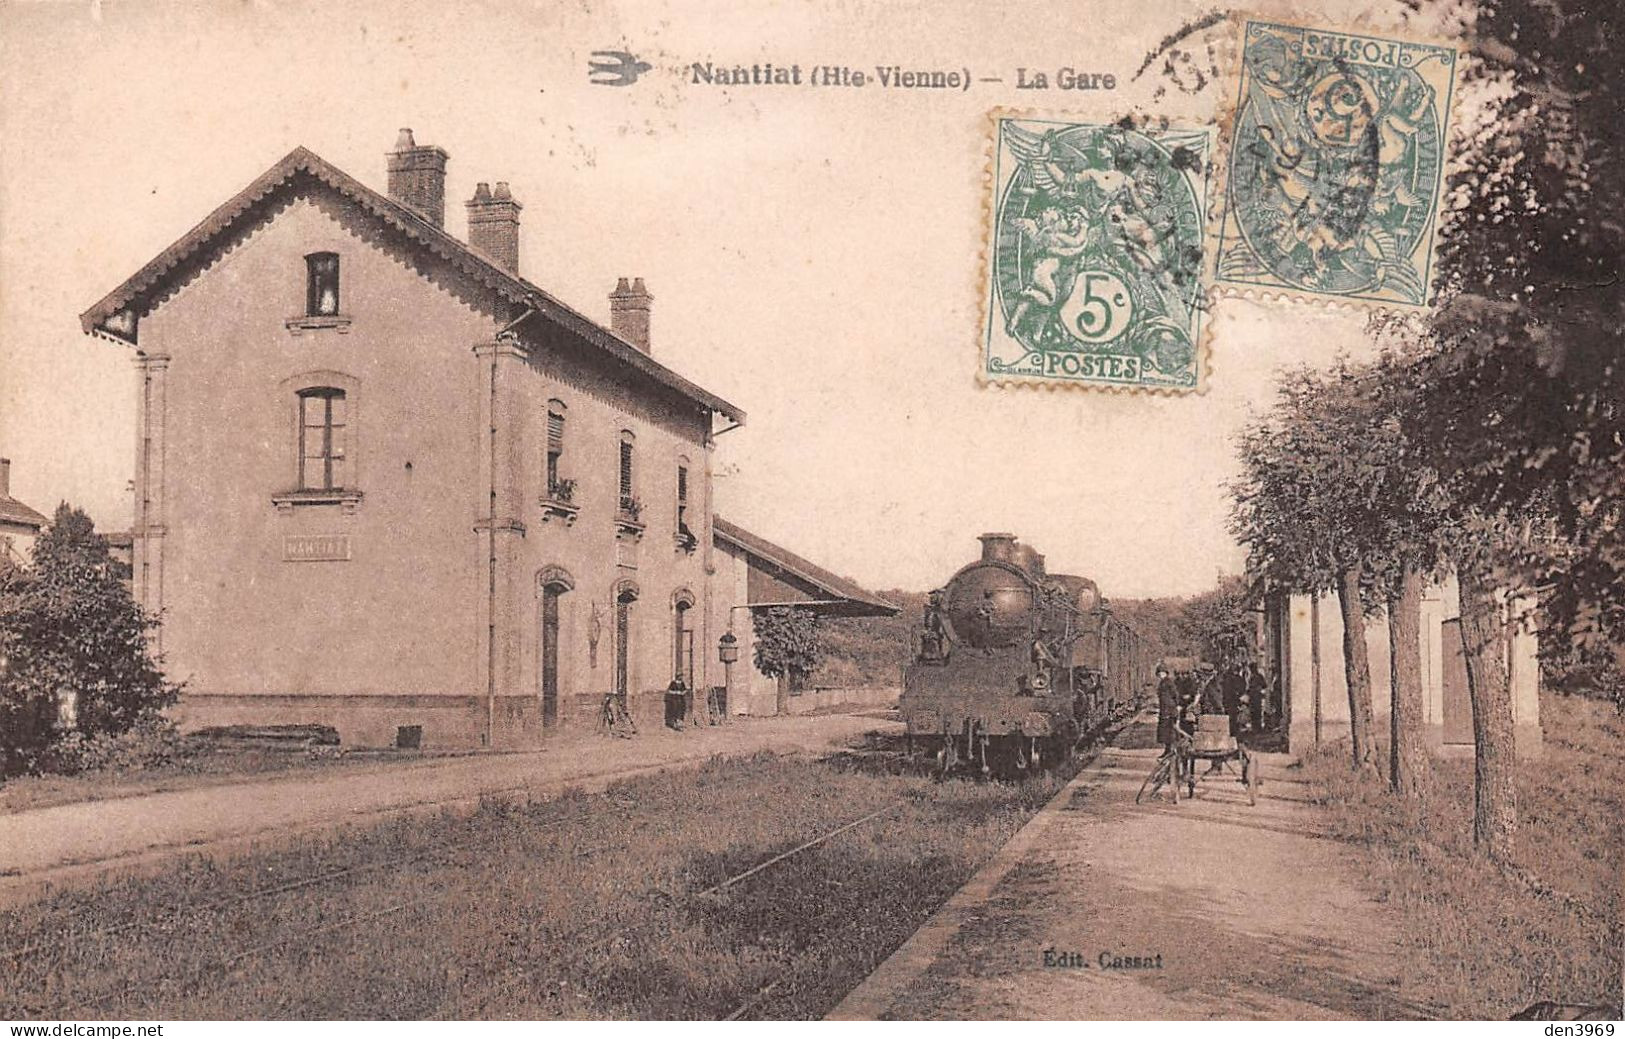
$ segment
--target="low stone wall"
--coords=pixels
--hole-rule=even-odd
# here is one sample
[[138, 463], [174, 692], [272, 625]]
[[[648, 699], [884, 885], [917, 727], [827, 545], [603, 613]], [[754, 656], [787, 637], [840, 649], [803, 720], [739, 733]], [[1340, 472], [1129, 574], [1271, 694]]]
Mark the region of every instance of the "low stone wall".
[[[539, 699], [534, 696], [499, 697], [493, 706], [484, 696], [275, 694], [271, 695], [185, 694], [169, 713], [183, 731], [230, 725], [316, 724], [335, 727], [345, 748], [394, 747], [401, 727], [420, 727], [422, 749], [471, 749], [486, 746], [488, 728], [493, 730], [492, 746], [501, 750], [539, 747], [546, 735], [597, 731], [604, 693], [562, 697], [555, 729], [543, 734]], [[643, 691], [629, 696], [629, 707], [638, 727], [659, 727], [663, 718], [663, 691]]]
[[[284, 694], [270, 695], [185, 694], [168, 713], [183, 731], [230, 725], [312, 724], [331, 726], [339, 732], [342, 747], [393, 747], [401, 726], [421, 726], [421, 746], [426, 749], [456, 749], [482, 746], [488, 720], [488, 707], [484, 698], [464, 695], [417, 696]], [[524, 711], [524, 705], [499, 705], [498, 722], [500, 728], [509, 714], [516, 716]]]
[[[339, 732], [341, 746], [348, 748], [395, 747], [400, 727], [420, 727], [422, 749], [467, 749], [485, 746], [488, 726], [494, 729], [494, 747], [509, 749], [539, 746], [546, 737], [591, 733], [598, 730], [604, 695], [603, 691], [561, 697], [556, 727], [542, 733], [539, 700], [535, 696], [499, 697], [493, 709], [485, 697], [455, 694], [406, 696], [289, 694], [275, 695], [187, 694], [168, 712], [183, 731], [230, 725], [310, 724], [331, 726]], [[844, 707], [895, 706], [900, 690], [894, 686], [818, 687], [789, 696], [789, 714], [798, 715]], [[628, 708], [640, 732], [658, 730], [664, 723], [664, 689], [636, 691], [628, 696]], [[768, 700], [766, 713], [772, 714], [773, 701]]]
[[817, 687], [797, 693], [793, 691], [789, 697], [789, 715], [799, 715], [841, 707], [890, 707], [896, 705], [900, 694], [900, 688], [896, 686], [870, 685], [850, 687]]

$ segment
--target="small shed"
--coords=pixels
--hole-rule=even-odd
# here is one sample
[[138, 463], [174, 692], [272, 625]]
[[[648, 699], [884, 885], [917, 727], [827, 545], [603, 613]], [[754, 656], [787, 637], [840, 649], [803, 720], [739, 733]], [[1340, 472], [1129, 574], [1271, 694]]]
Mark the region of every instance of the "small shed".
[[[804, 692], [764, 675], [754, 666], [754, 628], [751, 618], [757, 611], [777, 606], [795, 606], [825, 617], [887, 617], [899, 614], [899, 607], [872, 593], [854, 581], [826, 569], [769, 540], [716, 515], [712, 522], [718, 585], [713, 601], [724, 616], [713, 617], [713, 630], [732, 634], [738, 649], [738, 660], [728, 668], [727, 702], [729, 714], [774, 715], [784, 706], [795, 709], [786, 699]], [[882, 689], [846, 691], [848, 698], [884, 695]], [[876, 684], [895, 685], [896, 675], [874, 676]], [[834, 691], [833, 699], [840, 700], [844, 691]], [[832, 697], [827, 691], [820, 691], [826, 700]]]

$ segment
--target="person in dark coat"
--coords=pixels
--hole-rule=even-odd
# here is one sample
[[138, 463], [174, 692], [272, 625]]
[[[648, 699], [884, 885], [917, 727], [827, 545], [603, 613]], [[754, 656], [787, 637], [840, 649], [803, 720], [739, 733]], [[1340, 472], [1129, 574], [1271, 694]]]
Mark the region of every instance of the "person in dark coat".
[[1175, 736], [1175, 724], [1180, 708], [1178, 687], [1166, 667], [1157, 667], [1158, 719], [1157, 740], [1164, 748], [1164, 755], [1172, 753]]
[[677, 731], [682, 731], [689, 711], [688, 688], [681, 675], [676, 675], [665, 693], [665, 720], [667, 727]]
[[1239, 737], [1242, 727], [1242, 702], [1246, 692], [1246, 674], [1244, 665], [1238, 661], [1228, 667], [1221, 678], [1222, 700], [1223, 709], [1230, 719], [1230, 735]]
[[1198, 689], [1195, 676], [1192, 672], [1182, 671], [1175, 676], [1174, 680], [1180, 711], [1183, 716], [1193, 710], [1198, 697]]
[[1199, 674], [1198, 680], [1200, 684], [1199, 701], [1199, 714], [1217, 714], [1224, 713], [1224, 699], [1219, 674], [1211, 664], [1204, 664], [1204, 671]]
[[1263, 728], [1263, 708], [1269, 685], [1257, 663], [1253, 662], [1249, 666], [1247, 681], [1247, 689], [1251, 724], [1253, 732], [1261, 732]]

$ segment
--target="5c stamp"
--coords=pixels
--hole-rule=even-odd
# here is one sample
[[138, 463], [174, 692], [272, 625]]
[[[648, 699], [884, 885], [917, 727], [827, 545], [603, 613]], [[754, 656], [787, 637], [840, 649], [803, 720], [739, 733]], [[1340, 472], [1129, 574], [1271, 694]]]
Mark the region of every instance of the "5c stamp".
[[1433, 243], [1442, 181], [1444, 142], [1457, 61], [1451, 47], [1248, 21], [1245, 30], [1216, 276], [1219, 282], [1383, 306], [1420, 307], [1428, 303]]
[[981, 379], [994, 383], [1085, 384], [1192, 392], [1203, 382], [1202, 324], [1206, 307], [1202, 283], [1212, 129], [1161, 129], [995, 114], [993, 124], [992, 178]]

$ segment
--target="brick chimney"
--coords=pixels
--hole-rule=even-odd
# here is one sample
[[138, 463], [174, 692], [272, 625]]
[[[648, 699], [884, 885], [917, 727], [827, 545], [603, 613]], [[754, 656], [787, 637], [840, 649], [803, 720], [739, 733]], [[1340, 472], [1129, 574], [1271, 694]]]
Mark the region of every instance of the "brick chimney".
[[437, 227], [444, 228], [445, 200], [445, 173], [448, 154], [438, 147], [416, 145], [410, 128], [401, 128], [393, 153], [388, 154], [388, 193], [391, 198], [410, 207]]
[[7, 458], [0, 458], [0, 499], [7, 498], [10, 496], [10, 488], [9, 481], [11, 461]]
[[497, 182], [493, 191], [486, 182], [479, 182], [473, 198], [466, 203], [468, 218], [468, 243], [511, 272], [517, 273], [519, 254], [519, 215], [522, 205], [513, 199], [507, 182]]
[[630, 343], [646, 354], [651, 352], [650, 337], [650, 313], [653, 296], [647, 291], [643, 278], [633, 278], [630, 285], [627, 278], [621, 276], [618, 280], [615, 290], [609, 294], [611, 321], [611, 329], [616, 335]]

